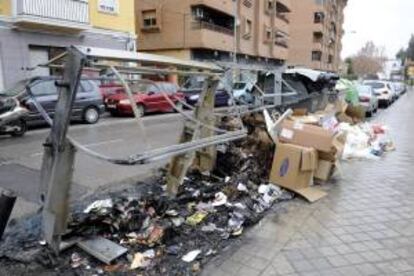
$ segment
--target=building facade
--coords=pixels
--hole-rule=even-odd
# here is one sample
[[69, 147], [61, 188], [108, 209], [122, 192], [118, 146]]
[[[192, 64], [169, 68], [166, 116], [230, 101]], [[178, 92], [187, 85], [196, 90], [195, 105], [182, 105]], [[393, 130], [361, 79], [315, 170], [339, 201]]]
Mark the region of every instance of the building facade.
[[234, 61], [234, 53], [237, 53], [237, 62], [243, 64], [256, 65], [283, 65], [288, 58], [289, 38], [289, 23], [287, 16], [290, 11], [290, 0], [189, 0], [185, 1], [179, 0], [170, 0], [166, 1], [156, 0], [136, 0], [136, 23], [138, 38], [137, 44], [140, 51], [145, 51], [187, 59], [204, 60], [212, 60], [225, 63]]
[[297, 0], [291, 1], [290, 26], [290, 44], [288, 65], [295, 66], [301, 66], [314, 69], [328, 71], [337, 72], [340, 65], [340, 54], [342, 50], [342, 45], [341, 41], [344, 33], [343, 29], [344, 17], [344, 10], [348, 0]]
[[38, 64], [43, 63], [64, 51], [65, 47], [72, 45], [84, 45], [88, 46], [127, 50], [136, 50], [134, 0], [0, 0], [0, 89], [10, 87], [20, 80], [36, 75], [48, 75], [54, 72], [46, 68], [30, 69]]

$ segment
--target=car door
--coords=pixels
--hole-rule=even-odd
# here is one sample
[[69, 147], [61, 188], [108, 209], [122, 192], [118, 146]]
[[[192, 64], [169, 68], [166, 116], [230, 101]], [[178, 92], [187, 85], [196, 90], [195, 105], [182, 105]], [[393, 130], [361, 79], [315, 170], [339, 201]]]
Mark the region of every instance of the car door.
[[[178, 94], [177, 96], [178, 90], [178, 86], [173, 83], [165, 83], [164, 86], [165, 89], [164, 90], [170, 100], [175, 104], [178, 102]], [[171, 106], [170, 102], [167, 101], [163, 95], [163, 99], [165, 104], [165, 110], [168, 111], [174, 111], [174, 107], [172, 106]]]
[[85, 108], [91, 105], [96, 105], [95, 103], [98, 99], [98, 91], [95, 91], [95, 87], [90, 81], [86, 80], [82, 80], [80, 83], [72, 111], [72, 116], [78, 117], [81, 116], [84, 109]]
[[156, 86], [152, 84], [148, 85], [145, 92], [146, 92], [144, 104], [146, 108], [147, 111], [153, 112], [162, 111], [162, 107], [163, 103], [162, 102], [163, 98], [161, 94], [160, 93], [160, 89]]
[[[58, 97], [57, 88], [54, 80], [41, 80], [31, 85], [31, 90], [34, 96], [39, 103], [52, 118], [55, 112], [56, 105]], [[41, 118], [39, 112], [38, 114], [37, 110], [33, 112], [36, 113], [36, 119]]]

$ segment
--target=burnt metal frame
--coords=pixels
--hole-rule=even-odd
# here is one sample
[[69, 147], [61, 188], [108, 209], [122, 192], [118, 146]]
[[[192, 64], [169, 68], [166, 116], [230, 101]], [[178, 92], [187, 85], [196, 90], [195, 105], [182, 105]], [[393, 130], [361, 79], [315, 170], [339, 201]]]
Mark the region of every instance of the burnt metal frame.
[[[68, 49], [67, 54], [61, 56], [67, 59], [63, 67], [63, 80], [55, 82], [60, 88], [55, 117], [52, 121], [40, 104], [33, 98], [36, 107], [48, 123], [52, 124], [52, 129], [44, 145], [44, 154], [41, 173], [41, 186], [47, 190], [43, 211], [43, 232], [45, 240], [54, 252], [58, 254], [62, 235], [66, 232], [69, 209], [69, 193], [73, 175], [76, 149], [81, 150], [96, 158], [118, 164], [129, 165], [142, 164], [153, 161], [158, 158], [178, 156], [172, 160], [172, 166], [184, 157], [185, 165], [169, 173], [174, 181], [169, 183], [171, 195], [174, 195], [182, 181], [189, 167], [198, 156], [198, 165], [203, 168], [211, 168], [215, 157], [215, 150], [214, 145], [242, 138], [247, 134], [244, 128], [238, 131], [226, 132], [220, 135], [216, 135], [214, 115], [214, 103], [215, 91], [218, 81], [213, 76], [221, 73], [220, 67], [201, 63], [184, 61], [152, 55], [141, 55], [134, 53], [94, 48], [77, 47], [73, 46]], [[211, 72], [207, 81], [200, 106], [195, 109], [195, 119], [191, 121], [196, 124], [192, 137], [187, 141], [182, 139], [185, 143], [151, 151], [137, 155], [137, 159], [121, 160], [115, 160], [91, 151], [71, 138], [67, 136], [71, 110], [74, 102], [80, 81], [83, 68], [89, 65], [96, 59], [105, 59], [113, 61], [130, 62], [140, 61], [140, 56], [146, 61], [160, 64], [182, 66], [193, 69]], [[114, 66], [108, 65], [119, 78], [121, 76]], [[153, 72], [168, 73], [162, 69], [152, 69]], [[53, 62], [49, 62], [43, 66], [54, 67]], [[204, 74], [204, 72], [188, 72]], [[175, 74], [181, 72], [172, 70]], [[127, 83], [122, 83], [129, 89]]]

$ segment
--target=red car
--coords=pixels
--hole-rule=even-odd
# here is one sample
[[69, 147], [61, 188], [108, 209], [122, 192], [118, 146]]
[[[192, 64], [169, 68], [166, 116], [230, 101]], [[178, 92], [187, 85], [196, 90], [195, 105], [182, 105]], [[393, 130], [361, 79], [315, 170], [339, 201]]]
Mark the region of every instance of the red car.
[[118, 90], [123, 89], [123, 87], [121, 84], [113, 83], [109, 83], [107, 84], [103, 84], [99, 86], [99, 89], [104, 101], [110, 96], [116, 94]]
[[[173, 107], [168, 102], [163, 95], [164, 92], [178, 108], [182, 109], [182, 104], [178, 101], [180, 100], [184, 101], [184, 94], [178, 91], [178, 86], [175, 84], [167, 82], [158, 82], [157, 86], [153, 84], [140, 84], [135, 87], [130, 87], [134, 92], [134, 97], [141, 117], [142, 116], [147, 113], [154, 112], [170, 112], [174, 111]], [[110, 112], [112, 116], [125, 115], [133, 115], [132, 107], [127, 95], [123, 89], [118, 89], [114, 95], [110, 95], [106, 98], [105, 103], [106, 109]]]

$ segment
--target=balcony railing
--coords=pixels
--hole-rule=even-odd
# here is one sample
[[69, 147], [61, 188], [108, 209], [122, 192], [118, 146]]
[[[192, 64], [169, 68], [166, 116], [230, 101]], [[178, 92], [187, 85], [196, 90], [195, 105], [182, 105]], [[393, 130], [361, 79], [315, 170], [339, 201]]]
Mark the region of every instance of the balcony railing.
[[285, 22], [285, 23], [289, 23], [289, 20], [286, 14], [284, 13], [276, 13], [276, 17]]
[[70, 23], [76, 25], [89, 25], [89, 5], [88, 1], [82, 0], [16, 0], [16, 16], [17, 20], [22, 19], [25, 21], [34, 21], [38, 23], [48, 23], [55, 22]]
[[234, 34], [234, 30], [229, 28], [217, 25], [203, 21], [193, 21], [192, 24], [192, 29], [206, 29], [224, 34], [233, 36]]
[[280, 39], [276, 39], [275, 41], [275, 45], [285, 48], [288, 48], [288, 41], [283, 39], [284, 40]]

